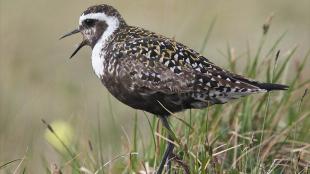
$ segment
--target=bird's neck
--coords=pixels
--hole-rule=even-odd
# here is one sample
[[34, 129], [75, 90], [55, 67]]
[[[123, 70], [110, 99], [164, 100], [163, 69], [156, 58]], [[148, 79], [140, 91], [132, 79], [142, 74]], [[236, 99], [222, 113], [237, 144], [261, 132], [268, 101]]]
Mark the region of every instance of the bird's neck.
[[102, 35], [94, 46], [92, 50], [92, 66], [94, 71], [97, 76], [97, 77], [101, 79], [104, 75], [105, 74], [105, 70], [104, 66], [106, 59], [106, 49], [108, 46], [110, 42], [112, 42], [115, 35], [117, 33], [121, 26], [118, 20], [116, 18], [115, 20], [111, 20], [107, 21], [108, 26], [104, 33]]

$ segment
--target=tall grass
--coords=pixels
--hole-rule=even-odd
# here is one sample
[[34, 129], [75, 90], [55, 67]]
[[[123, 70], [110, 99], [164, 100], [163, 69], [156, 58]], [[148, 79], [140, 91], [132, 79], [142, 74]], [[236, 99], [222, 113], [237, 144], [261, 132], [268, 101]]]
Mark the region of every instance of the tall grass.
[[[309, 79], [304, 80], [300, 78], [310, 54], [310, 49], [306, 54], [301, 62], [293, 62], [294, 54], [298, 48], [294, 47], [288, 50], [281, 50], [279, 44], [287, 33], [280, 34], [275, 41], [268, 40], [268, 31], [271, 21], [271, 16], [264, 25], [261, 39], [253, 57], [248, 42], [245, 50], [246, 54], [236, 55], [232, 45], [227, 44], [227, 54], [222, 53], [227, 58], [228, 64], [227, 69], [246, 76], [268, 82], [288, 84], [290, 88], [288, 90], [250, 96], [234, 101], [229, 104], [213, 106], [202, 110], [187, 110], [184, 114], [176, 113], [169, 118], [177, 139], [174, 143], [176, 147], [173, 153], [172, 168], [173, 173], [232, 173], [309, 173], [310, 149], [310, 121], [309, 98], [306, 88], [310, 83]], [[69, 173], [85, 173], [89, 174], [110, 173], [152, 173], [158, 165], [165, 149], [167, 132], [153, 115], [144, 112], [145, 117], [133, 116], [134, 122], [132, 138], [124, 131], [126, 138], [123, 142], [124, 150], [114, 157], [102, 153], [104, 148], [101, 137], [100, 113], [98, 113], [97, 139], [81, 140], [72, 145], [64, 143], [58, 138], [65, 148], [65, 152], [56, 151], [62, 160], [62, 165], [51, 168], [48, 162], [48, 157], [44, 157], [43, 164], [47, 172], [56, 174], [62, 171]], [[151, 133], [145, 141], [139, 138], [141, 133], [139, 126], [139, 119], [146, 119]], [[209, 37], [215, 23], [215, 19], [211, 25], [204, 40], [201, 52], [205, 49]], [[1, 165], [0, 169], [4, 168], [12, 163], [19, 162], [23, 159], [17, 159]], [[46, 128], [57, 136], [53, 127], [48, 123], [44, 121]], [[265, 48], [265, 42], [274, 42], [271, 48]], [[88, 148], [80, 145], [81, 141], [88, 142]], [[244, 69], [236, 68], [238, 64], [244, 65]], [[115, 116], [111, 110], [111, 119]], [[25, 164], [23, 172], [27, 173]], [[118, 125], [113, 121], [114, 126]]]

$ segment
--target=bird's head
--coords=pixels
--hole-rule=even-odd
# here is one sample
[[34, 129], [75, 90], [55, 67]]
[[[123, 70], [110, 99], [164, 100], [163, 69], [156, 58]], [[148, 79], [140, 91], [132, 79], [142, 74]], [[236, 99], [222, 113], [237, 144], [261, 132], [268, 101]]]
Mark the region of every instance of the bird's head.
[[62, 36], [60, 39], [62, 39], [66, 37], [80, 32], [83, 36], [83, 40], [78, 46], [71, 56], [71, 59], [83, 46], [88, 45], [93, 48], [99, 41], [105, 42], [119, 27], [126, 25], [125, 21], [123, 19], [118, 11], [114, 7], [107, 5], [103, 4], [101, 5], [91, 6], [82, 13], [79, 19], [79, 24], [78, 28]]

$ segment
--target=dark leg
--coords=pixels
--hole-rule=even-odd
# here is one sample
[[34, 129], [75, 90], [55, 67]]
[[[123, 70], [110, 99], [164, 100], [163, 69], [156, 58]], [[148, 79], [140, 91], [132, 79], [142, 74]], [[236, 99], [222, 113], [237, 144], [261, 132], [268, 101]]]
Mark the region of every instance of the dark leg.
[[[174, 146], [174, 144], [170, 142], [168, 142], [168, 145], [165, 152], [161, 162], [160, 163], [159, 167], [157, 171], [157, 174], [162, 174], [164, 168], [164, 164], [165, 165], [173, 150]], [[168, 135], [168, 139], [171, 141], [173, 141], [174, 138], [173, 137], [171, 134], [172, 133], [172, 129], [171, 129], [166, 117], [160, 117], [162, 123], [164, 127], [168, 130], [169, 134]], [[171, 164], [167, 165], [170, 166], [170, 165]]]

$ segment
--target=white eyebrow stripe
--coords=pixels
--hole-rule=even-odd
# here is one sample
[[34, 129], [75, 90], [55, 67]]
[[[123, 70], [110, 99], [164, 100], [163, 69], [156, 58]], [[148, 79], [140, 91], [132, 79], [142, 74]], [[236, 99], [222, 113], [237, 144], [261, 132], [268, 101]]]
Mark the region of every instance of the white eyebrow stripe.
[[119, 26], [120, 23], [117, 17], [111, 16], [107, 16], [106, 14], [102, 13], [92, 13], [85, 15], [81, 15], [79, 21], [80, 25], [82, 25], [83, 20], [88, 19], [94, 19], [106, 22], [108, 27], [101, 37], [99, 41], [101, 41], [105, 42], [114, 32], [116, 30], [120, 27]]
[[[94, 19], [98, 20], [105, 21], [109, 24], [109, 21], [112, 21], [110, 22], [114, 21], [118, 21], [119, 20], [116, 17], [108, 16], [104, 13], [92, 13], [85, 15], [83, 14], [80, 16], [79, 21], [79, 25], [81, 25], [84, 20], [87, 19]], [[118, 23], [120, 22], [117, 22], [117, 24]], [[113, 22], [114, 23], [116, 22]]]

